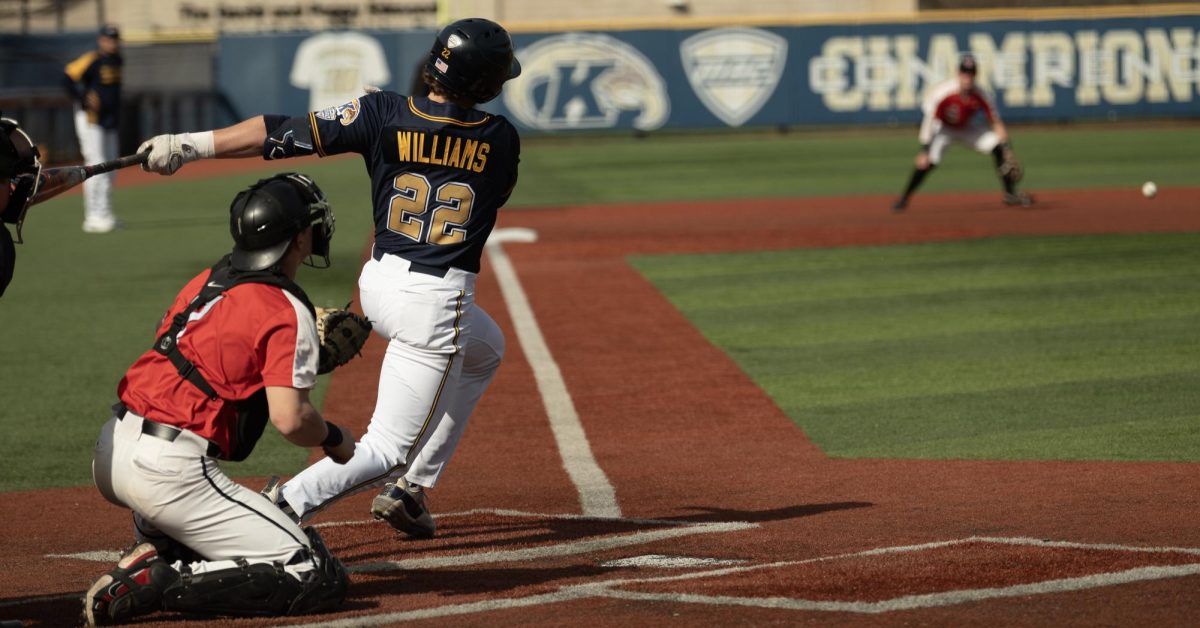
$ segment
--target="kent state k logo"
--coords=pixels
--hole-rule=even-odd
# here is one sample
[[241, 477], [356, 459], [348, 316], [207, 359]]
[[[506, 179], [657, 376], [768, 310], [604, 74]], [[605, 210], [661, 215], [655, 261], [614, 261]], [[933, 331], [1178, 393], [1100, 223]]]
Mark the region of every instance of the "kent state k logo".
[[517, 52], [523, 68], [522, 75], [507, 85], [504, 91], [504, 104], [518, 122], [530, 128], [548, 130], [609, 128], [628, 126], [641, 130], [653, 130], [665, 125], [671, 110], [664, 80], [647, 58], [635, 48], [613, 37], [597, 34], [567, 34], [544, 38]]

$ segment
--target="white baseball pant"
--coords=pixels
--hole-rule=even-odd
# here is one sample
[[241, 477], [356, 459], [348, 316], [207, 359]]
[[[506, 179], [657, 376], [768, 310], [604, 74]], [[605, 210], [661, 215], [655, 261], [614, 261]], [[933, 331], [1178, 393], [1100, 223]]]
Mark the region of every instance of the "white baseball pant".
[[336, 500], [405, 476], [412, 483], [433, 488], [456, 448], [474, 408], [494, 376], [504, 353], [504, 336], [489, 315], [474, 303], [475, 274], [451, 268], [444, 278], [410, 271], [407, 259], [385, 254], [380, 261], [368, 259], [359, 278], [360, 299], [365, 315], [373, 322], [375, 331], [389, 340], [380, 375], [376, 406], [366, 432], [357, 443], [354, 457], [343, 466], [324, 458], [283, 485], [281, 494], [293, 511], [306, 520]]
[[936, 126], [928, 153], [931, 164], [936, 165], [940, 163], [943, 152], [951, 143], [958, 143], [970, 147], [979, 153], [988, 154], [1000, 143], [999, 138], [990, 127], [982, 124], [974, 124], [958, 129], [946, 127], [939, 121], [935, 121]]
[[[82, 157], [85, 164], [94, 164], [118, 158], [118, 138], [116, 130], [103, 128], [89, 120], [88, 112], [76, 106], [74, 120]], [[110, 225], [115, 219], [112, 209], [111, 194], [116, 171], [89, 177], [83, 184], [83, 191], [86, 223], [95, 226]]]
[[194, 574], [237, 567], [233, 559], [241, 558], [250, 563], [283, 563], [287, 571], [297, 577], [315, 566], [312, 560], [288, 564], [299, 550], [310, 548], [306, 533], [272, 503], [254, 491], [233, 482], [220, 469], [215, 459], [206, 457], [208, 441], [186, 429], [173, 441], [142, 433], [143, 418], [127, 411], [123, 418], [113, 417], [103, 426], [95, 448], [93, 475], [98, 488], [109, 502], [136, 511], [140, 534], [162, 532], [210, 560], [189, 565]]

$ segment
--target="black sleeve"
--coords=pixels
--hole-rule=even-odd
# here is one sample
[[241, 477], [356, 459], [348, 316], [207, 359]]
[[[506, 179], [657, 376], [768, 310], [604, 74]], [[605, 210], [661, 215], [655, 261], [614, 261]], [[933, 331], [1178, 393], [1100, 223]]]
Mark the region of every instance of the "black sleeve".
[[498, 207], [503, 207], [508, 201], [517, 184], [519, 163], [520, 159], [520, 139], [515, 127], [509, 126], [510, 138], [509, 142], [513, 152], [512, 169], [510, 183]]

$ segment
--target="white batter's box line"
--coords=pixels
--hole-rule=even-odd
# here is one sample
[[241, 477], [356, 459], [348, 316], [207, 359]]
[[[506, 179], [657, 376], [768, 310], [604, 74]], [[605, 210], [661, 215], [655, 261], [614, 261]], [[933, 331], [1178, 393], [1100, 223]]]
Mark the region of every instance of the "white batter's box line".
[[747, 522], [725, 522], [721, 523], [701, 523], [618, 535], [614, 535], [550, 545], [512, 550], [497, 550], [465, 554], [437, 556], [351, 565], [346, 568], [353, 573], [373, 573], [402, 570], [423, 570], [497, 563], [520, 562], [585, 554], [650, 543], [673, 538], [701, 534], [725, 533], [758, 528], [759, 524]]
[[1200, 562], [1186, 565], [1143, 567], [1078, 577], [1051, 580], [1001, 587], [957, 590], [935, 593], [905, 596], [874, 602], [856, 602], [768, 597], [713, 596], [683, 593], [653, 593], [606, 589], [598, 595], [620, 599], [643, 601], [691, 603], [725, 606], [741, 606], [766, 608], [875, 614], [897, 611], [947, 606], [992, 599], [1067, 592], [1153, 580], [1181, 577], [1200, 574]]
[[[973, 543], [986, 544], [1003, 544], [1036, 547], [1061, 547], [1065, 548], [1156, 553], [1173, 553], [1200, 554], [1200, 549], [1179, 547], [1148, 547], [1046, 540], [1022, 537], [989, 537], [973, 536], [958, 539], [899, 546], [884, 547], [860, 551], [805, 559], [729, 567], [705, 572], [697, 572], [644, 579], [634, 579], [630, 581], [641, 583], [674, 581], [725, 575], [764, 569], [771, 569], [862, 557], [915, 552]], [[607, 581], [606, 586], [618, 586], [626, 583], [619, 581]]]
[[825, 562], [851, 558], [914, 552], [972, 543], [990, 543], [1122, 551], [1175, 552], [1194, 553], [1196, 548], [1168, 548], [1054, 541], [1020, 537], [969, 537], [960, 539], [879, 548], [799, 560], [705, 570], [681, 575], [640, 578], [620, 578], [564, 587], [553, 593], [517, 598], [506, 598], [301, 625], [307, 628], [341, 628], [383, 625], [402, 621], [442, 617], [540, 605], [597, 597], [606, 597], [639, 601], [660, 601], [800, 610], [847, 612], [874, 614], [903, 610], [938, 607], [999, 598], [1074, 591], [1151, 580], [1200, 574], [1200, 563], [1174, 566], [1133, 568], [1129, 570], [1001, 587], [972, 589], [906, 596], [875, 602], [856, 602], [769, 597], [714, 596], [683, 593], [660, 593], [617, 590], [619, 586], [715, 577], [760, 569]]

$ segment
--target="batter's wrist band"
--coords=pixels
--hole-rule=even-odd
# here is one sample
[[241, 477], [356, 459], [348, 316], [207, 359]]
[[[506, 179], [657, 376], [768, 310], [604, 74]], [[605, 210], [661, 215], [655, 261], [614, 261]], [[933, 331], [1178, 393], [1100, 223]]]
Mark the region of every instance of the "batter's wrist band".
[[190, 143], [195, 147], [198, 158], [202, 159], [207, 158], [211, 158], [215, 156], [215, 139], [213, 131], [203, 131], [184, 134], [184, 141]]
[[928, 144], [922, 144], [920, 150], [923, 153], [928, 153], [930, 149], [930, 145]]
[[325, 448], [330, 448], [339, 446], [343, 441], [343, 435], [341, 429], [331, 422], [327, 421], [326, 422], [328, 433], [324, 440], [321, 442], [321, 446]]

